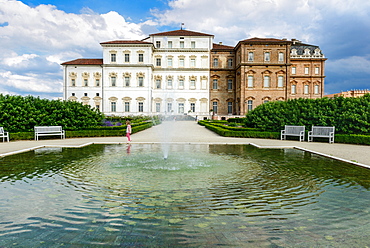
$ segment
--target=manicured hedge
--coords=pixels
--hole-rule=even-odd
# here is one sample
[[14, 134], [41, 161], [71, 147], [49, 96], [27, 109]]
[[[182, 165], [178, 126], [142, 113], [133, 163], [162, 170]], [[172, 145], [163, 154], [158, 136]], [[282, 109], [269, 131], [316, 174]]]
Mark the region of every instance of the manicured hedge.
[[[92, 137], [103, 137], [122, 136], [126, 135], [126, 124], [121, 126], [103, 127], [90, 128], [83, 130], [66, 130], [66, 138]], [[10, 140], [34, 140], [34, 132], [15, 132], [9, 134]], [[137, 123], [132, 123], [132, 133], [136, 133], [149, 128], [153, 126], [155, 122], [149, 121], [145, 121]], [[40, 139], [54, 139], [58, 136], [44, 136]]]
[[[280, 132], [276, 132], [262, 131], [258, 129], [252, 128], [236, 128], [227, 126], [223, 124], [215, 123], [212, 121], [199, 121], [198, 123], [203, 126], [212, 131], [222, 136], [229, 137], [252, 138], [280, 139]], [[364, 145], [370, 145], [370, 135], [345, 134], [335, 134], [335, 143], [342, 143]], [[315, 138], [315, 141], [322, 142], [328, 142], [328, 139], [321, 138]], [[307, 138], [307, 130], [306, 132], [306, 140]], [[290, 137], [287, 138], [290, 139]]]
[[100, 126], [103, 118], [103, 114], [87, 105], [72, 101], [65, 101], [42, 99], [37, 97], [29, 96], [24, 97], [20, 96], [0, 95], [0, 124], [7, 132], [16, 132], [33, 131], [34, 126], [52, 126], [56, 125], [61, 126], [66, 130], [76, 130], [94, 126]]
[[246, 126], [256, 128], [267, 131], [278, 131], [283, 129], [285, 125], [305, 125], [307, 130], [311, 130], [311, 126], [335, 126], [336, 133], [347, 134], [365, 134], [370, 133], [370, 93], [362, 97], [353, 98], [335, 97], [337, 98], [306, 99], [296, 99], [285, 101], [278, 101], [270, 102], [260, 105], [246, 115]]

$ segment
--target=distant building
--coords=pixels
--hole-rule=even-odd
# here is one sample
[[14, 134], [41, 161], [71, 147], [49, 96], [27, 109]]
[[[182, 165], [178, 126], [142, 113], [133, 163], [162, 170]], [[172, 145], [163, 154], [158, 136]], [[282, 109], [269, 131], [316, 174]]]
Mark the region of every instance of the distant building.
[[326, 59], [318, 46], [305, 44], [296, 40], [265, 38], [254, 38], [240, 41], [235, 47], [212, 43], [215, 36], [186, 30], [176, 30], [167, 32], [152, 34], [146, 39], [139, 41], [118, 40], [100, 43], [103, 49], [103, 59], [78, 59], [63, 63], [64, 71], [64, 99], [78, 101], [95, 107], [107, 115], [126, 116], [130, 115], [187, 114], [204, 118], [212, 117], [219, 119], [225, 119], [232, 116], [242, 116], [259, 105], [269, 101], [282, 101], [295, 98], [322, 98], [324, 90], [324, 64]]
[[349, 91], [338, 93], [326, 95], [323, 97], [327, 97], [330, 98], [342, 96], [343, 97], [358, 97], [362, 96], [366, 94], [370, 94], [370, 90], [351, 90]]

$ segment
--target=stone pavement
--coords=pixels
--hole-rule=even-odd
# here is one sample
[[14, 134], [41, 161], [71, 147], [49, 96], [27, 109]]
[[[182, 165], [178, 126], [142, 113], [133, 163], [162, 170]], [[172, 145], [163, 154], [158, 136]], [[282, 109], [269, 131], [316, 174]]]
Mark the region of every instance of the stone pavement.
[[[189, 121], [169, 121], [132, 135], [132, 144], [139, 143], [159, 143], [164, 142], [193, 144], [191, 143], [228, 144], [249, 144], [264, 148], [295, 148], [312, 152], [322, 155], [365, 167], [370, 169], [370, 146], [343, 144], [336, 143], [332, 144], [319, 142], [313, 142], [285, 141], [269, 139], [241, 138], [232, 138], [220, 136], [199, 125], [195, 122]], [[93, 138], [82, 138], [52, 139], [33, 141], [28, 140], [24, 141], [0, 142], [0, 157], [10, 155], [43, 147], [78, 147], [96, 143], [118, 144], [127, 142], [126, 137], [95, 137]]]

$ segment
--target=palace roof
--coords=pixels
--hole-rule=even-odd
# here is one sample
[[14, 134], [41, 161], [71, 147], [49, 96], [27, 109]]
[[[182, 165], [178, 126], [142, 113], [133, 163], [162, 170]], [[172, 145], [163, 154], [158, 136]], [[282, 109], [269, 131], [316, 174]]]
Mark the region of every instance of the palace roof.
[[285, 39], [268, 38], [261, 38], [253, 37], [255, 38], [246, 39], [239, 42], [254, 43], [266, 43], [264, 42], [272, 43], [277, 42], [275, 43], [288, 42], [290, 43], [290, 41], [288, 41]]
[[211, 49], [216, 50], [234, 50], [234, 47], [233, 46], [229, 46], [220, 44], [213, 43], [213, 48]]
[[152, 44], [151, 42], [147, 42], [136, 40], [116, 40], [114, 41], [109, 41], [100, 43], [101, 45], [106, 44]]
[[62, 65], [102, 65], [103, 63], [103, 59], [85, 59], [81, 58], [83, 59], [77, 59], [70, 61], [62, 63]]
[[207, 34], [203, 33], [197, 32], [186, 30], [180, 29], [182, 30], [177, 30], [165, 32], [158, 33], [152, 34], [149, 35], [151, 36], [209, 36], [213, 37], [214, 35]]

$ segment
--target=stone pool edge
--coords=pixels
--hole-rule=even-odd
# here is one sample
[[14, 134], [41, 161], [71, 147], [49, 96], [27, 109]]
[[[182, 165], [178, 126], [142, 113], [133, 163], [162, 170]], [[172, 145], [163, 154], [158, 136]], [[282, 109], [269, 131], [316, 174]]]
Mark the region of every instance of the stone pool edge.
[[[257, 148], [266, 149], [295, 149], [304, 151], [321, 156], [340, 161], [365, 168], [370, 169], [370, 166], [364, 164], [349, 160], [334, 156], [319, 152], [311, 150], [297, 146], [268, 146], [258, 145], [254, 143], [242, 143], [247, 145], [251, 145]], [[128, 144], [127, 142], [89, 142], [79, 145], [43, 145], [19, 150], [0, 154], [0, 158], [3, 157], [17, 154], [31, 151], [36, 150], [42, 148], [80, 148], [91, 145], [96, 144]], [[218, 143], [206, 142], [208, 143], [200, 142], [167, 142], [173, 144], [217, 144], [232, 145], [236, 145], [236, 144], [240, 145], [241, 143]], [[150, 144], [162, 143], [164, 142], [137, 142], [129, 144]]]

